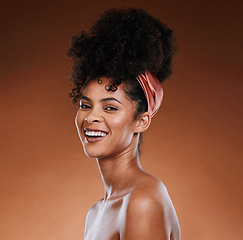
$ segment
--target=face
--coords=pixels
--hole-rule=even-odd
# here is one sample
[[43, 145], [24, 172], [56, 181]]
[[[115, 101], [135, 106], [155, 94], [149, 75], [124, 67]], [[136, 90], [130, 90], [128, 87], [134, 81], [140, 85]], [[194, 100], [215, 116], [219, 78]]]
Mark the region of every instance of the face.
[[80, 101], [80, 106], [75, 121], [78, 132], [85, 152], [87, 156], [99, 159], [118, 156], [124, 153], [130, 149], [134, 140], [134, 134], [136, 134], [136, 130], [137, 120], [134, 119], [134, 115], [136, 108], [135, 103], [127, 97], [124, 91], [124, 84], [119, 85], [117, 90], [114, 92], [105, 90], [106, 85], [111, 85], [109, 79], [105, 78], [101, 78], [102, 81], [92, 80], [85, 88]]

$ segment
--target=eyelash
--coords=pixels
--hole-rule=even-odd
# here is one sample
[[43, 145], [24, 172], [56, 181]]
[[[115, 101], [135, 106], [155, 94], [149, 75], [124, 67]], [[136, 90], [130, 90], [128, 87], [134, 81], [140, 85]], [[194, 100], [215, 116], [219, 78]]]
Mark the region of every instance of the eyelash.
[[114, 107], [110, 106], [106, 107], [105, 106], [105, 110], [110, 111], [117, 111], [118, 109]]
[[[116, 107], [108, 106], [104, 108], [106, 111], [117, 111], [118, 109]], [[90, 109], [91, 107], [89, 105], [85, 104], [81, 104], [78, 106], [82, 109]]]
[[85, 104], [81, 104], [78, 106], [82, 109], [86, 109], [91, 107], [90, 106]]

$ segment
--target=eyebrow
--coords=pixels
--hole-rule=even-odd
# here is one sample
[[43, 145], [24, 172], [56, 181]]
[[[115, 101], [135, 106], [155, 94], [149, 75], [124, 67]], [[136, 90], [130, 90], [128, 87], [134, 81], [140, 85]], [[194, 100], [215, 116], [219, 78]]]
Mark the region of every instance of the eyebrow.
[[[115, 98], [111, 97], [107, 98], [104, 98], [100, 100], [101, 102], [114, 101], [118, 102], [118, 103], [122, 104], [120, 101]], [[85, 96], [83, 96], [80, 98], [88, 101], [91, 102], [91, 99]]]
[[82, 96], [80, 99], [82, 100], [83, 99], [88, 101], [91, 102], [91, 99], [85, 96]]
[[114, 101], [118, 102], [118, 103], [122, 104], [120, 101], [115, 98], [111, 97], [109, 98], [105, 98], [101, 100], [101, 102]]

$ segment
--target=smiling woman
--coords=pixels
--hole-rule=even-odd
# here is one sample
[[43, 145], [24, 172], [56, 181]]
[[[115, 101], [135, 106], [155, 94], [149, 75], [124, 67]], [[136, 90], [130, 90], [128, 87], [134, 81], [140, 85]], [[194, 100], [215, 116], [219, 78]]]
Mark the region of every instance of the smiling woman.
[[[128, 98], [122, 88], [122, 84], [115, 92], [105, 90], [105, 86], [111, 82], [108, 79], [102, 78], [102, 84], [98, 84], [96, 80], [91, 81], [84, 90], [80, 103], [80, 108], [77, 114], [76, 121], [76, 125], [79, 132], [79, 136], [82, 141], [85, 152], [90, 157], [101, 159], [102, 158], [109, 158], [116, 157], [117, 154], [122, 154], [128, 150], [132, 146], [131, 142], [135, 140], [133, 127], [135, 121], [134, 120], [135, 103]], [[95, 144], [89, 144], [91, 143], [97, 143]]]
[[156, 114], [162, 101], [163, 91], [160, 83], [171, 74], [171, 63], [175, 48], [175, 39], [172, 31], [167, 26], [140, 9], [126, 9], [118, 10], [114, 9], [108, 11], [98, 19], [88, 35], [85, 31], [73, 38], [68, 54], [74, 61], [72, 78], [74, 87], [70, 95], [75, 103], [79, 101], [80, 105], [75, 121], [78, 133], [86, 155], [92, 158], [96, 158], [105, 187], [105, 197], [91, 208], [87, 216], [85, 230], [85, 240], [152, 240], [168, 239], [175, 240], [180, 239], [180, 230], [176, 214], [171, 200], [163, 183], [143, 170], [140, 164], [139, 155], [139, 145], [141, 134], [148, 129], [152, 117]]

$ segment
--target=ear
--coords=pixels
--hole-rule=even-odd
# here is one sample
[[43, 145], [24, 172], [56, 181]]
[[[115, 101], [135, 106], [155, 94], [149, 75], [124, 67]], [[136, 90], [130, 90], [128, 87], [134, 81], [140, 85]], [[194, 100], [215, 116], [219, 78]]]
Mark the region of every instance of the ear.
[[151, 117], [149, 113], [148, 112], [144, 112], [144, 113], [140, 115], [136, 122], [135, 131], [133, 132], [137, 133], [141, 133], [148, 129], [148, 128], [150, 125], [151, 121]]

